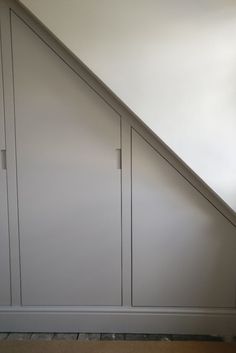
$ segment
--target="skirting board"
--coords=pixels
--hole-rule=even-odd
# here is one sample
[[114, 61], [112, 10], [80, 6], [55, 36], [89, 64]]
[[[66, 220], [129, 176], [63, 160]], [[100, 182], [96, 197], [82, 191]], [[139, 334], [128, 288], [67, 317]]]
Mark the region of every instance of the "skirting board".
[[19, 332], [79, 332], [110, 332], [125, 333], [129, 332], [138, 333], [166, 333], [181, 334], [179, 333], [191, 334], [236, 335], [236, 311], [232, 309], [189, 309], [163, 308], [157, 309], [151, 308], [106, 308], [102, 307], [97, 309], [91, 308], [78, 308], [72, 307], [68, 308], [26, 307], [2, 308], [0, 310], [0, 331]]

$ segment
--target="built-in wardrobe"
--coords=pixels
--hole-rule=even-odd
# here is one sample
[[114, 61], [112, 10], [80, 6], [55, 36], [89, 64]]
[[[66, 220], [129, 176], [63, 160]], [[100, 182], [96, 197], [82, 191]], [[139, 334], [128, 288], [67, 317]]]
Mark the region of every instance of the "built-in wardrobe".
[[236, 220], [234, 212], [155, 135], [93, 74], [23, 8], [14, 1], [0, 0], [1, 49], [0, 62], [0, 147], [1, 151], [0, 192], [0, 331], [58, 331], [191, 333], [236, 335]]

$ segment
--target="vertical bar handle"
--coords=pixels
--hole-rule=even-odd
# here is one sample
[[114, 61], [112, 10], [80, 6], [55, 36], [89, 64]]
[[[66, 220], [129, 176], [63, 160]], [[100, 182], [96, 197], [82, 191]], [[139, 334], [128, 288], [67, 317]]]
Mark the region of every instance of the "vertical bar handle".
[[122, 161], [121, 148], [117, 148], [116, 150], [117, 158], [117, 169], [122, 169]]
[[5, 170], [7, 169], [6, 154], [6, 149], [2, 149], [1, 152], [1, 161], [2, 169]]

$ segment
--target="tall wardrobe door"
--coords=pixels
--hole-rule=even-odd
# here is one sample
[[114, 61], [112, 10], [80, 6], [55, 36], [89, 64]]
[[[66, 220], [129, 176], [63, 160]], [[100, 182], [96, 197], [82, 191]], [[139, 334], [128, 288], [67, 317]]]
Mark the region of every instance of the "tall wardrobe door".
[[1, 59], [1, 43], [0, 46], [0, 305], [10, 305], [10, 281], [9, 248], [8, 220], [7, 207], [7, 188], [6, 175], [5, 152], [5, 140], [4, 113], [3, 90], [2, 64]]
[[212, 307], [235, 307], [236, 229], [197, 191], [147, 142], [137, 133], [133, 130], [132, 137], [132, 216], [132, 235], [133, 295], [133, 306]]
[[15, 105], [18, 193], [19, 205], [19, 225], [22, 295], [22, 305], [121, 305], [121, 174], [117, 166], [117, 150], [120, 146], [120, 116], [96, 93], [42, 40], [16, 15], [12, 15], [12, 35], [15, 96]]

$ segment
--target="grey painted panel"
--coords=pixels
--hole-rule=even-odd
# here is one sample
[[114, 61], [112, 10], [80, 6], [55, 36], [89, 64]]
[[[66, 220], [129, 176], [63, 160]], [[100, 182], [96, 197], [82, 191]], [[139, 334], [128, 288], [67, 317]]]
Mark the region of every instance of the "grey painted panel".
[[4, 158], [4, 151], [6, 147], [5, 142], [5, 134], [4, 113], [3, 90], [2, 62], [1, 39], [0, 37], [0, 305], [9, 305], [11, 301], [10, 296], [10, 283], [9, 248], [9, 240], [8, 225], [7, 202], [7, 185], [5, 163]]
[[132, 230], [133, 290], [133, 306], [164, 306], [235, 307], [235, 300], [236, 276], [235, 272], [236, 264], [236, 229], [211, 205], [137, 133], [133, 130], [132, 137]]
[[120, 148], [120, 116], [91, 89], [27, 26], [17, 16], [12, 15], [13, 54], [15, 91], [17, 161], [21, 267], [22, 289], [22, 301], [24, 305], [121, 305], [121, 172], [117, 167], [117, 148]]

